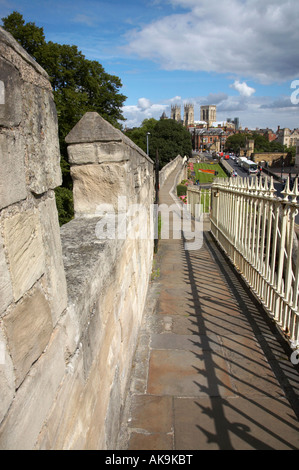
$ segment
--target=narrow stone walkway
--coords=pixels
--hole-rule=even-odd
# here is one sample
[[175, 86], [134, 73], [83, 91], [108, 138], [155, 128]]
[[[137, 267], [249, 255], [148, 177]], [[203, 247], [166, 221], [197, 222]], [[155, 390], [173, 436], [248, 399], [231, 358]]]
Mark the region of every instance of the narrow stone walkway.
[[[183, 240], [161, 240], [155, 262], [145, 318], [136, 354], [119, 447], [128, 450], [243, 450], [252, 449], [299, 450], [299, 407], [298, 403], [299, 381], [298, 367], [292, 365], [288, 347], [272, 322], [235, 272], [214, 241], [209, 230], [209, 223], [204, 223], [204, 245], [196, 251], [185, 251]], [[174, 204], [170, 192], [174, 182], [173, 173], [160, 191], [160, 203]]]

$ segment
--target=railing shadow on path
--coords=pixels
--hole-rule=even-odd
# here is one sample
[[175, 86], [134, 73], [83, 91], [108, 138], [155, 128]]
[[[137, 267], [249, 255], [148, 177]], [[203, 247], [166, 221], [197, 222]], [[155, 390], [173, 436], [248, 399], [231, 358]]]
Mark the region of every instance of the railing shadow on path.
[[[124, 425], [129, 435], [125, 449], [204, 450], [299, 450], [299, 408], [298, 403], [299, 369], [290, 362], [289, 347], [273, 323], [213, 238], [208, 220], [203, 223], [203, 244], [198, 250], [188, 250], [189, 234], [182, 232], [180, 239], [160, 240], [157, 266], [160, 270], [160, 276], [153, 288], [158, 294], [157, 308], [150, 314], [149, 327], [144, 327], [140, 351], [134, 368], [139, 370], [133, 381], [128, 409], [129, 425]], [[171, 205], [174, 199], [170, 197], [172, 182], [170, 178], [161, 194], [160, 202]]]
[[[200, 336], [205, 338], [205, 349], [200, 355], [205, 367], [197, 372], [206, 375], [207, 386], [197, 383], [203, 395], [210, 396], [208, 402], [201, 399], [195, 401], [201, 415], [213, 421], [214, 432], [210, 432], [211, 426], [205, 427], [198, 423], [197, 429], [206, 436], [207, 442], [216, 444], [219, 449], [235, 449], [232, 440], [238, 440], [255, 449], [275, 449], [272, 445], [253, 434], [252, 429], [257, 427], [263, 436], [271, 437], [272, 441], [278, 441], [287, 449], [299, 448], [282, 436], [280, 427], [270, 429], [265, 418], [264, 422], [261, 416], [268, 415], [271, 422], [298, 430], [298, 424], [295, 419], [293, 423], [288, 419], [284, 420], [281, 409], [288, 411], [284, 394], [299, 420], [299, 403], [292, 379], [299, 390], [298, 368], [285, 359], [290, 356], [289, 347], [281, 337], [275, 326], [239, 277], [224, 254], [220, 251], [209, 231], [204, 231], [204, 242], [207, 252], [184, 251], [185, 263], [185, 281], [190, 283], [192, 293], [189, 306], [194, 310], [194, 325], [196, 324]], [[230, 382], [224, 382], [221, 378], [221, 367], [218, 359], [222, 358], [223, 350], [230, 369]], [[273, 374], [269, 374], [268, 366], [264, 371], [255, 347], [251, 348], [253, 339], [257, 342], [260, 349], [270, 367]], [[216, 273], [210, 262], [210, 257], [213, 259], [226, 286]], [[250, 406], [241, 407], [236, 404], [243, 401]], [[281, 394], [277, 393], [277, 384], [281, 387]], [[213, 332], [219, 336], [215, 343]], [[219, 348], [219, 337], [224, 348]], [[272, 406], [268, 407], [267, 397]], [[254, 408], [256, 414], [250, 414]], [[286, 355], [282, 358], [281, 350]], [[239, 400], [232, 400], [236, 395]], [[224, 294], [227, 289], [230, 295]], [[194, 342], [198, 344], [195, 335]], [[234, 420], [226, 417], [233, 416]]]

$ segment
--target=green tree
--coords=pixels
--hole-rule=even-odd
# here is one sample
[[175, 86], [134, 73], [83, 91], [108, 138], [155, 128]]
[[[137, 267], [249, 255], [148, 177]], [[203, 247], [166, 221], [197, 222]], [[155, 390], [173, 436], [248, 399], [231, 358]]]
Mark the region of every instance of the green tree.
[[189, 132], [182, 124], [170, 119], [156, 121], [154, 118], [143, 121], [141, 128], [135, 128], [125, 133], [138, 145], [144, 150], [146, 149], [146, 136], [148, 132], [150, 132], [149, 141], [149, 155], [151, 159], [155, 161], [156, 155], [158, 149], [160, 168], [164, 166], [170, 161], [179, 155], [184, 156], [191, 156], [192, 148], [191, 136]]
[[237, 153], [241, 150], [240, 149], [244, 148], [246, 144], [246, 140], [252, 136], [249, 134], [238, 133], [232, 135], [227, 138], [225, 145], [225, 149], [227, 150], [231, 150], [236, 153]]
[[69, 169], [65, 138], [68, 133], [87, 111], [96, 111], [105, 119], [115, 126], [120, 128], [119, 121], [124, 120], [122, 113], [122, 107], [126, 97], [119, 92], [122, 84], [119, 78], [106, 72], [100, 63], [94, 60], [89, 60], [78, 50], [77, 46], [63, 45], [45, 40], [43, 28], [37, 27], [33, 22], [26, 23], [20, 13], [15, 11], [7, 17], [2, 19], [4, 29], [11, 33], [22, 46], [44, 69], [48, 74], [53, 89], [53, 93], [58, 116], [60, 149], [62, 157], [61, 162], [63, 177], [63, 186], [69, 191], [64, 191], [57, 189], [56, 193], [60, 200], [58, 204], [58, 208], [61, 221], [65, 222], [68, 218], [67, 213], [69, 209], [69, 220], [74, 213], [70, 209], [72, 202], [71, 192], [72, 184]]
[[25, 23], [22, 15], [15, 11], [7, 17], [2, 19], [4, 29], [12, 34], [15, 38], [27, 52], [35, 58], [35, 54], [38, 49], [45, 44], [45, 38], [43, 28], [38, 27], [32, 22]]
[[145, 152], [147, 151], [147, 136], [148, 132], [150, 134], [148, 137], [149, 143], [151, 143], [151, 138], [153, 134], [154, 136], [154, 130], [156, 125], [158, 121], [157, 120], [153, 118], [148, 118], [150, 119], [145, 119], [140, 127], [136, 127], [132, 129], [130, 129], [126, 131], [126, 135], [139, 147]]

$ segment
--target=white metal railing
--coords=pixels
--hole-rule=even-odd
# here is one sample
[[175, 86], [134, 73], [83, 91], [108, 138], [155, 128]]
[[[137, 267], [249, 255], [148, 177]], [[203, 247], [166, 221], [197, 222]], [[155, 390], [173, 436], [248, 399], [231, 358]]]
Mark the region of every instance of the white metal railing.
[[188, 186], [187, 191], [187, 199], [188, 209], [192, 216], [196, 218], [200, 216], [203, 212], [205, 214], [210, 213], [211, 203], [211, 188], [202, 188], [194, 186]]
[[296, 179], [291, 189], [288, 179], [281, 198], [277, 197], [272, 178], [238, 178], [216, 179], [212, 185], [211, 200], [211, 232], [251, 288], [289, 341], [292, 347], [299, 347], [299, 253], [297, 237], [295, 231], [295, 218], [298, 213], [298, 198], [299, 194], [298, 179]]

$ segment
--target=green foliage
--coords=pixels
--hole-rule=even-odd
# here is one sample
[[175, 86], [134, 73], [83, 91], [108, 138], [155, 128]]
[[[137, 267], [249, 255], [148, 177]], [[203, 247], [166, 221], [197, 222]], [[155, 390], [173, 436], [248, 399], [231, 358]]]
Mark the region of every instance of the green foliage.
[[191, 135], [187, 129], [175, 120], [167, 119], [165, 120], [161, 120], [157, 122], [150, 140], [150, 150], [149, 154], [152, 159], [155, 159], [156, 151], [158, 149], [160, 165], [161, 168], [180, 154], [183, 158], [185, 155], [190, 156], [192, 152], [192, 148]]
[[149, 141], [149, 145], [151, 141], [151, 136], [153, 135], [154, 131], [154, 129], [158, 121], [153, 118], [149, 118], [151, 119], [145, 119], [142, 123], [141, 127], [137, 128], [130, 129], [126, 131], [126, 135], [139, 147], [145, 152], [147, 151], [147, 134], [149, 131], [150, 135], [148, 137]]
[[149, 131], [149, 156], [154, 162], [156, 158], [156, 152], [158, 149], [160, 169], [173, 159], [179, 155], [183, 156], [191, 154], [192, 150], [191, 136], [187, 129], [180, 124], [173, 120], [162, 120], [158, 121], [152, 118], [150, 119], [144, 120], [140, 128], [136, 128], [126, 131], [126, 135], [138, 145], [142, 150], [147, 151], [147, 134]]
[[[87, 60], [75, 45], [63, 45], [45, 40], [43, 28], [37, 27], [33, 22], [26, 23], [20, 13], [15, 11], [7, 17], [2, 19], [4, 29], [11, 33], [22, 46], [44, 69], [48, 73], [52, 88], [58, 117], [60, 149], [62, 157], [63, 187], [70, 191], [72, 187], [72, 182], [69, 171], [65, 137], [86, 112], [91, 111], [97, 112], [105, 119], [115, 126], [120, 127], [118, 121], [124, 120], [122, 113], [122, 107], [126, 97], [118, 92], [122, 86], [120, 78], [106, 73], [100, 62]], [[68, 192], [57, 191], [58, 199], [57, 204], [59, 212], [60, 220], [67, 220], [66, 212], [70, 210], [68, 216], [72, 218], [71, 202], [72, 198], [67, 196]]]
[[225, 148], [227, 150], [231, 150], [236, 153], [238, 153], [242, 147], [243, 148], [244, 148], [246, 144], [246, 140], [251, 138], [251, 134], [238, 134], [240, 133], [229, 136], [226, 141]]
[[295, 146], [288, 148], [288, 156], [290, 159], [290, 161], [292, 165], [295, 164], [296, 148]]
[[72, 219], [74, 215], [73, 200], [73, 194], [72, 190], [65, 187], [59, 187], [55, 189], [56, 201], [57, 208], [59, 216], [59, 221], [60, 225], [62, 225], [68, 222]]
[[225, 147], [227, 150], [231, 150], [235, 152], [239, 152], [241, 148], [245, 148], [247, 140], [254, 140], [254, 148], [257, 153], [268, 152], [284, 152], [284, 146], [276, 141], [269, 142], [266, 137], [256, 132], [244, 134], [236, 134], [229, 136], [226, 142]]
[[178, 196], [182, 196], [187, 194], [187, 186], [184, 184], [178, 184], [177, 187], [177, 194]]

